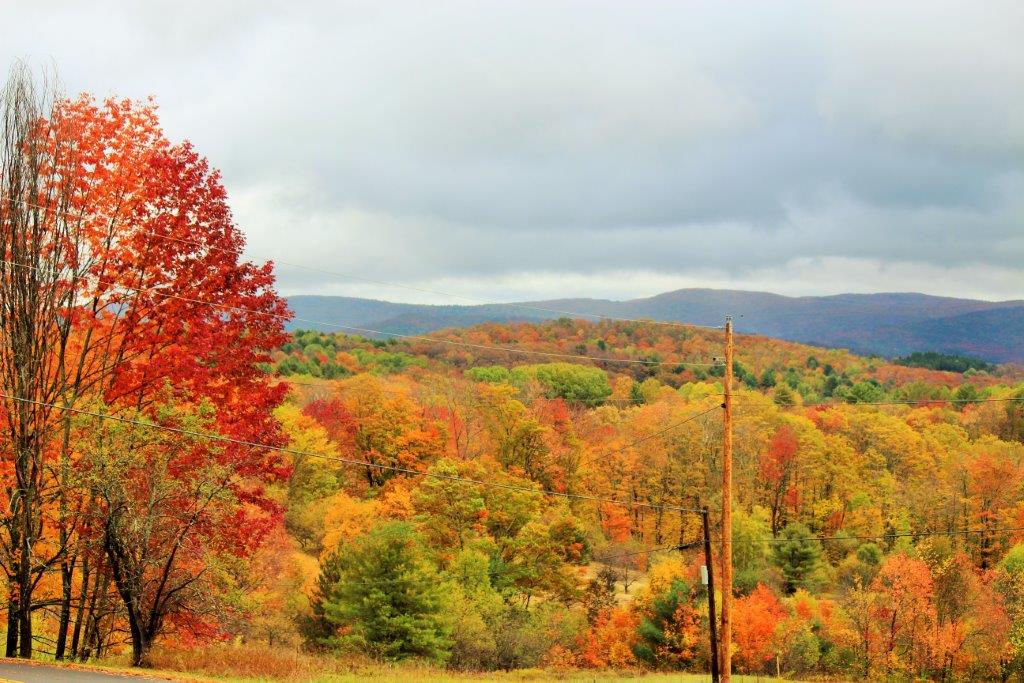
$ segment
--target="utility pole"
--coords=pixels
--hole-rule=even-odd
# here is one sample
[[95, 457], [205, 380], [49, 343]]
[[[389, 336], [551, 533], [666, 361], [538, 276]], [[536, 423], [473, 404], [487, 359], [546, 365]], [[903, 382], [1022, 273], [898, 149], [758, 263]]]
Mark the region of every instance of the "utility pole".
[[732, 421], [733, 349], [733, 337], [732, 316], [726, 316], [724, 329], [725, 337], [724, 400], [724, 416], [722, 484], [722, 577], [721, 666], [721, 682], [727, 683], [731, 682], [731, 635], [732, 627], [731, 618], [733, 589], [732, 538], [732, 463], [733, 454]]
[[706, 505], [701, 510], [703, 529], [703, 540], [707, 580], [711, 662], [712, 683], [719, 683], [719, 654], [717, 630], [716, 624], [717, 616], [715, 606], [713, 564], [711, 548], [711, 541], [709, 527], [709, 513]]

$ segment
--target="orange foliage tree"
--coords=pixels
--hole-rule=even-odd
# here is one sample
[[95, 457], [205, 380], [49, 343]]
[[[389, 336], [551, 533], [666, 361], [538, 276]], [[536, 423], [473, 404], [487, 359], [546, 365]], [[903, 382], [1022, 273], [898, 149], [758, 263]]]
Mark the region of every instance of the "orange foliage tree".
[[581, 638], [579, 663], [590, 668], [627, 668], [638, 664], [633, 650], [638, 638], [637, 629], [640, 624], [640, 615], [628, 607], [615, 607], [602, 612], [591, 627]]
[[777, 653], [776, 633], [780, 623], [786, 616], [787, 612], [772, 590], [763, 584], [759, 584], [749, 595], [736, 599], [734, 606], [733, 638], [735, 646], [734, 661], [740, 670], [748, 672], [759, 672]]
[[[210, 430], [244, 441], [279, 444], [278, 428], [270, 412], [284, 397], [257, 368], [284, 339], [282, 327], [288, 308], [274, 291], [272, 268], [242, 261], [243, 236], [233, 223], [219, 176], [188, 143], [172, 145], [160, 131], [154, 105], [112, 100], [99, 103], [87, 97], [38, 101], [27, 73], [16, 74], [4, 95], [4, 119], [11, 136], [4, 146], [0, 240], [5, 254], [0, 275], [6, 314], [0, 317], [0, 372], [7, 437], [14, 446], [13, 475], [5, 484], [8, 505], [3, 527], [7, 537], [0, 563], [9, 578], [7, 654], [32, 655], [33, 592], [43, 574], [59, 566], [62, 580], [56, 655], [64, 657], [77, 576], [90, 544], [102, 547], [128, 619], [139, 662], [174, 604], [164, 598], [174, 582], [149, 582], [186, 558], [173, 533], [146, 535], [147, 548], [121, 548], [120, 523], [127, 510], [111, 504], [81, 471], [91, 462], [75, 450], [70, 407], [89, 405], [124, 417], [160, 420], [159, 411], [170, 402], [202, 414], [204, 404], [218, 406], [203, 422]], [[224, 488], [236, 505], [212, 518], [198, 513], [188, 529], [218, 528], [233, 551], [248, 553], [280, 510], [263, 492], [263, 483], [286, 473], [279, 459], [242, 444], [192, 448], [177, 444], [166, 475], [183, 480], [212, 463], [231, 473]], [[121, 551], [140, 553], [148, 559], [128, 572]], [[139, 448], [138, 474], [150, 477], [145, 460], [155, 450]], [[134, 488], [129, 472], [122, 494], [148, 496], [146, 486]], [[83, 571], [77, 601], [85, 601], [89, 588]], [[107, 516], [100, 524], [93, 517], [98, 509]], [[30, 288], [43, 296], [23, 296]], [[250, 524], [252, 533], [237, 533]]]

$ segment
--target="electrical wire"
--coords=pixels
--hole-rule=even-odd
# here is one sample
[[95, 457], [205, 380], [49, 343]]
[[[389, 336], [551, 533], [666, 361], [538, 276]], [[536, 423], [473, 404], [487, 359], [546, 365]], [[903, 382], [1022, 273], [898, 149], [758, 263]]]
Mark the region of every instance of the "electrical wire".
[[679, 544], [652, 548], [607, 556], [596, 556], [591, 559], [594, 561], [604, 563], [615, 560], [666, 551], [682, 551], [698, 547], [704, 543], [702, 539]]
[[297, 456], [308, 457], [374, 469], [475, 485], [571, 499], [610, 503], [626, 507], [638, 507], [648, 509], [701, 513], [695, 508], [623, 500], [584, 494], [577, 494], [497, 482], [491, 482], [453, 475], [421, 471], [410, 468], [382, 464], [271, 445], [209, 433], [164, 425], [60, 405], [12, 395], [0, 392], [0, 397], [19, 402], [48, 407], [81, 415], [120, 422], [192, 437], [256, 448]]
[[[642, 437], [625, 445], [603, 453], [583, 459], [580, 464], [589, 464], [597, 460], [601, 460], [636, 446], [651, 439], [658, 437], [689, 422], [712, 412], [717, 409], [723, 407], [720, 405], [716, 405], [709, 408], [670, 425], [662, 429]], [[292, 380], [282, 380], [288, 383], [296, 384], [313, 388], [329, 389], [332, 387], [309, 383], [296, 382]]]
[[637, 440], [616, 449], [586, 459], [579, 464], [590, 464], [596, 460], [604, 459], [636, 446], [651, 439], [655, 438], [723, 407], [720, 403], [709, 408], [670, 425], [662, 429], [647, 435]]
[[[787, 543], [792, 542], [870, 540], [883, 540], [897, 538], [911, 538], [941, 536], [951, 536], [1020, 531], [1024, 531], [1024, 526], [1017, 527], [1001, 527], [986, 529], [968, 529], [941, 531], [919, 532], [897, 532], [879, 535], [819, 536], [809, 536], [786, 538], [738, 539], [734, 542], [747, 544], [760, 543]], [[593, 557], [594, 561], [600, 562], [634, 556], [666, 551], [691, 549], [702, 541], [695, 541], [686, 544], [657, 547], [604, 557]]]
[[[669, 425], [655, 432], [646, 435], [636, 440], [622, 446], [600, 454], [595, 455], [582, 459], [579, 465], [591, 464], [596, 461], [605, 459], [611, 456], [627, 450], [647, 441], [653, 439], [712, 412], [722, 407], [720, 403], [677, 422]], [[310, 383], [292, 382], [290, 379], [285, 381], [314, 388], [330, 389], [330, 387]]]
[[[645, 405], [654, 405], [658, 401], [646, 402], [637, 402], [629, 398], [620, 399], [606, 398], [591, 402], [589, 401], [578, 402], [574, 401], [566, 401], [566, 405], [574, 405], [580, 403], [586, 407], [598, 407], [608, 404], [621, 404], [627, 407], [639, 407]], [[346, 378], [317, 378], [323, 383], [309, 382], [292, 379], [293, 375], [275, 375], [271, 378], [278, 382], [313, 388], [326, 389], [332, 388], [328, 383], [340, 381]], [[722, 396], [722, 393], [711, 393], [701, 396], [700, 398], [712, 396]], [[679, 400], [685, 400], [681, 396]]]
[[[786, 405], [781, 405], [777, 407], [784, 409], [815, 408], [833, 407], [831, 408], [866, 406], [876, 407], [885, 406], [910, 406], [926, 408], [931, 407], [941, 407], [940, 403], [948, 403], [968, 405], [974, 403], [985, 403], [989, 402], [1012, 403], [1024, 402], [1024, 396], [1012, 396], [1010, 397], [975, 399], [926, 399], [914, 401], [884, 401], [851, 403], [847, 402], [822, 402]], [[734, 406], [738, 413], [749, 415], [755, 404], [743, 401], [742, 395], [738, 397], [734, 395], [734, 399], [739, 398], [738, 405]]]
[[821, 402], [797, 404], [788, 407], [824, 407], [849, 406], [874, 406], [897, 405], [914, 405], [927, 406], [931, 404], [952, 403], [963, 404], [993, 402], [1005, 402], [1024, 401], [1024, 396], [1019, 397], [982, 398], [970, 399], [928, 399], [906, 400], [859, 402]]
[[897, 532], [879, 535], [819, 536], [808, 536], [789, 538], [774, 538], [744, 539], [738, 542], [751, 543], [763, 542], [768, 543], [780, 543], [814, 541], [874, 540], [881, 540], [895, 538], [911, 538], [935, 536], [950, 536], [1019, 531], [1024, 531], [1024, 526], [1017, 527], [1001, 527], [984, 529], [965, 529], [941, 531], [909, 532]]

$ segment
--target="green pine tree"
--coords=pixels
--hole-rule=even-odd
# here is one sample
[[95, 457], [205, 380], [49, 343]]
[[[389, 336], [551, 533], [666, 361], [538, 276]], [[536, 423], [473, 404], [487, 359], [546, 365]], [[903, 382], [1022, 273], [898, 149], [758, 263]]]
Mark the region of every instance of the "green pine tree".
[[797, 588], [804, 587], [808, 578], [820, 567], [821, 549], [820, 541], [807, 539], [812, 535], [809, 529], [801, 523], [791, 523], [782, 529], [777, 543], [772, 546], [772, 558], [775, 564], [782, 570], [785, 581], [785, 588], [788, 593], [793, 593]]
[[326, 617], [324, 606], [325, 602], [332, 599], [341, 577], [342, 556], [337, 551], [325, 557], [321, 562], [319, 574], [311, 601], [311, 613], [301, 618], [299, 625], [300, 632], [310, 648], [317, 650], [322, 650], [329, 640], [336, 629], [334, 624]]
[[414, 657], [444, 662], [451, 647], [449, 624], [443, 612], [443, 594], [438, 572], [426, 561], [424, 547], [411, 525], [405, 523], [390, 523], [379, 526], [364, 536], [338, 550], [333, 556], [338, 566], [338, 581], [327, 589], [321, 602], [324, 619], [334, 627], [333, 632], [324, 642], [330, 647], [362, 649], [387, 660], [399, 660]]

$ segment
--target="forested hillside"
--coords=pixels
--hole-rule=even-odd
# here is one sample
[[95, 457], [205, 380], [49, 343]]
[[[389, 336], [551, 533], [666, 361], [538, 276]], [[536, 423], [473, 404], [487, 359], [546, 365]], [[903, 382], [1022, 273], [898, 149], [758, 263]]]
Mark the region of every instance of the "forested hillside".
[[326, 332], [345, 331], [347, 326], [367, 328], [390, 333], [419, 333], [485, 322], [556, 320], [566, 310], [587, 316], [672, 321], [698, 325], [718, 325], [725, 310], [735, 314], [740, 331], [829, 347], [849, 348], [859, 353], [892, 356], [931, 351], [980, 357], [986, 361], [1024, 363], [1024, 345], [1020, 341], [1024, 323], [1024, 305], [1020, 300], [995, 302], [904, 293], [851, 294], [793, 297], [769, 293], [732, 290], [686, 289], [625, 301], [579, 298], [503, 304], [455, 305], [418, 305], [345, 297], [299, 295], [288, 299], [297, 316], [291, 328], [311, 328]]
[[[544, 323], [483, 324], [471, 327], [442, 330], [425, 336], [398, 336], [374, 339], [301, 330], [276, 355], [275, 370], [281, 374], [308, 374], [329, 379], [345, 376], [362, 369], [432, 363], [461, 369], [490, 364], [517, 365], [552, 360], [599, 366], [641, 382], [650, 377], [670, 386], [722, 377], [723, 332], [719, 329], [675, 324], [635, 322], [591, 322], [566, 318]], [[1024, 380], [1024, 368], [1012, 365], [997, 366], [962, 357], [918, 354], [891, 363], [881, 358], [859, 356], [844, 350], [819, 348], [760, 336], [741, 335], [734, 371], [737, 380], [749, 389], [773, 390], [784, 385], [808, 401], [835, 398], [856, 402], [887, 397], [901, 399], [950, 398], [956, 393]], [[940, 371], [937, 367], [956, 367], [960, 372]]]
[[[714, 529], [719, 505], [721, 435], [720, 330], [652, 324], [593, 323], [564, 319], [542, 324], [488, 325], [433, 335], [450, 342], [373, 340], [300, 331], [274, 355], [276, 369], [293, 388], [278, 414], [293, 449], [341, 457], [354, 465], [297, 454], [285, 498], [285, 527], [302, 565], [318, 563], [319, 575], [295, 638], [326, 653], [368, 647], [385, 657], [429, 657], [457, 668], [555, 667], [707, 670], [708, 662], [706, 593], [699, 582], [700, 506], [710, 505]], [[1000, 678], [1024, 664], [1014, 642], [1024, 603], [1024, 494], [1024, 387], [1018, 370], [954, 373], [892, 365], [846, 353], [756, 337], [738, 338], [734, 562], [738, 589], [734, 637], [738, 670], [802, 675], [927, 676], [963, 679]], [[381, 615], [409, 610], [401, 624]]]

